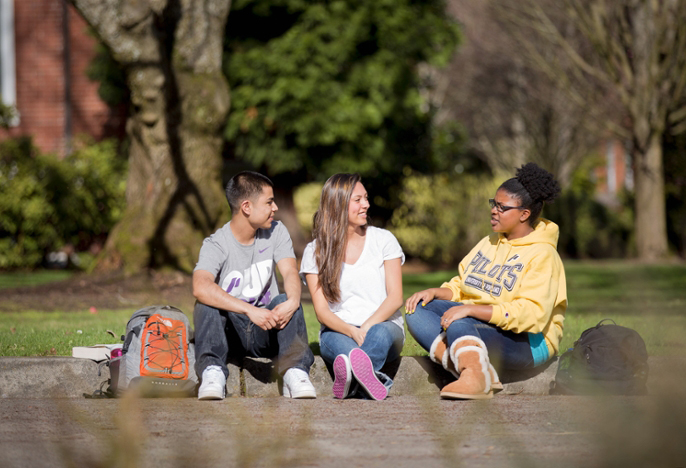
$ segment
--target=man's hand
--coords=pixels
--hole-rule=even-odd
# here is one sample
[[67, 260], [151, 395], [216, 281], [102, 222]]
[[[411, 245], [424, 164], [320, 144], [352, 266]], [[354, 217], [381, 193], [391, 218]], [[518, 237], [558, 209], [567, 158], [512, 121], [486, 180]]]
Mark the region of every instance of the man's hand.
[[277, 325], [277, 318], [273, 310], [265, 309], [264, 308], [252, 307], [247, 313], [248, 318], [256, 325], [262, 329], [266, 331], [275, 328]]
[[272, 311], [274, 317], [276, 321], [275, 327], [279, 329], [283, 329], [289, 322], [294, 314], [300, 306], [299, 302], [289, 299], [277, 305], [276, 305]]

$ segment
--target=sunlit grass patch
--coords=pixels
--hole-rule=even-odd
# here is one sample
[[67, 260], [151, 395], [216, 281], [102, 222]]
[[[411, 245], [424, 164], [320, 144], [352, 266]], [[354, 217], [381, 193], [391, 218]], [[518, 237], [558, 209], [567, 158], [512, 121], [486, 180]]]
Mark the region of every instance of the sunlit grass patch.
[[[604, 318], [611, 318], [618, 324], [636, 329], [645, 340], [651, 355], [676, 353], [684, 347], [683, 336], [686, 330], [686, 264], [643, 265], [630, 262], [593, 262], [565, 261], [569, 307], [566, 315], [564, 334], [560, 348], [561, 352], [572, 346], [583, 330], [595, 325]], [[87, 310], [74, 312], [43, 312], [33, 311], [0, 313], [0, 356], [71, 355], [72, 346], [84, 346], [102, 343], [119, 343], [128, 319], [136, 308], [116, 310], [99, 310], [94, 314]], [[417, 291], [440, 285], [457, 274], [456, 270], [406, 274], [403, 277], [405, 298]], [[311, 303], [304, 303], [303, 307], [307, 326], [309, 343], [315, 354], [319, 353], [319, 325]], [[404, 356], [427, 355], [407, 331], [406, 341], [402, 352]], [[32, 284], [45, 280], [47, 275], [69, 273], [58, 271], [29, 273], [37, 276], [33, 279], [19, 277], [10, 281]], [[0, 274], [0, 284], [9, 284], [8, 274]], [[184, 310], [191, 320], [193, 310]], [[114, 338], [106, 331], [112, 330]]]
[[[46, 312], [32, 311], [0, 313], [0, 356], [30, 356], [53, 355], [70, 356], [74, 346], [88, 346], [96, 344], [121, 343], [120, 336], [124, 333], [126, 324], [134, 310], [98, 310], [96, 314], [89, 311], [73, 312]], [[115, 336], [111, 335], [108, 330], [112, 331]]]
[[[686, 264], [642, 264], [625, 261], [591, 262], [565, 260], [565, 266], [569, 307], [566, 314], [563, 338], [560, 347], [560, 352], [569, 348], [585, 329], [595, 326], [601, 319], [612, 318], [617, 324], [636, 329], [646, 342], [650, 355], [668, 354], [684, 347], [683, 335], [686, 331]], [[405, 274], [403, 278], [405, 298], [422, 289], [439, 286], [458, 274], [457, 270], [412, 274]], [[409, 334], [402, 354], [409, 355], [426, 354]]]
[[0, 272], [0, 289], [39, 285], [41, 284], [65, 280], [73, 276], [74, 272], [66, 270], [38, 270], [40, 271], [18, 272]]

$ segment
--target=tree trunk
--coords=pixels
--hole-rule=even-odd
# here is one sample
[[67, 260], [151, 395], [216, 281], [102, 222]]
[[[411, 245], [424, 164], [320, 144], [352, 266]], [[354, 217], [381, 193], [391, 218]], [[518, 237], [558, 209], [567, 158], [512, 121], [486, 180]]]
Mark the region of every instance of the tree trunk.
[[125, 67], [132, 100], [132, 113], [127, 123], [127, 133], [130, 140], [127, 188], [127, 206], [122, 218], [109, 235], [104, 251], [98, 262], [98, 269], [122, 269], [130, 273], [149, 267], [171, 266], [184, 271], [192, 271], [203, 239], [221, 225], [228, 210], [221, 184], [221, 167], [222, 129], [229, 107], [229, 89], [221, 69], [223, 40], [230, 0], [71, 0], [112, 51], [114, 59]]
[[654, 133], [649, 139], [647, 147], [642, 152], [640, 147], [636, 146], [634, 152], [635, 204], [635, 226], [637, 253], [640, 260], [652, 261], [664, 258], [668, 252], [667, 239], [665, 198], [662, 155], [662, 145], [661, 136]]
[[[666, 206], [662, 157], [662, 140], [666, 130], [679, 131], [680, 109], [686, 95], [684, 59], [686, 55], [686, 0], [610, 2], [603, 0], [565, 0], [563, 15], [550, 8], [559, 2], [542, 3], [535, 0], [523, 1], [524, 7], [510, 8], [507, 1], [500, 4], [510, 11], [513, 25], [531, 25], [532, 39], [520, 34], [526, 49], [537, 65], [557, 75], [557, 81], [564, 85], [570, 83], [567, 71], [536, 50], [536, 42], [546, 43], [552, 38], [575, 71], [573, 81], [590, 79], [591, 87], [596, 80], [601, 89], [605, 88], [617, 97], [622, 104], [621, 110], [628, 118], [608, 120], [608, 126], [619, 138], [632, 140], [633, 147], [636, 201], [635, 206], [635, 229], [637, 252], [640, 259], [650, 261], [665, 257], [668, 253], [666, 221]], [[567, 38], [576, 36], [585, 40], [576, 44]]]
[[288, 230], [292, 239], [294, 251], [297, 259], [300, 259], [308, 241], [305, 236], [298, 220], [294, 202], [294, 191], [292, 187], [285, 184], [279, 184], [276, 178], [274, 191], [276, 202], [279, 209], [276, 214], [276, 218], [281, 221]]

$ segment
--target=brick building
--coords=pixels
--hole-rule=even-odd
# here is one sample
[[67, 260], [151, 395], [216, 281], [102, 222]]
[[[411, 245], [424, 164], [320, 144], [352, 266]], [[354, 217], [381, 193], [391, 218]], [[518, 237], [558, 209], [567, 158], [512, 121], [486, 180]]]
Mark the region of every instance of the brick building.
[[596, 192], [598, 200], [610, 206], [615, 206], [621, 203], [619, 196], [623, 190], [633, 190], [634, 182], [629, 152], [625, 145], [620, 141], [615, 139], [610, 139], [603, 142], [600, 152], [604, 160], [604, 165], [597, 167], [594, 172], [596, 183]]
[[89, 80], [86, 70], [95, 53], [96, 40], [90, 34], [86, 23], [74, 8], [63, 0], [0, 0], [0, 91], [4, 104], [14, 104], [19, 114], [13, 126], [8, 130], [0, 129], [0, 140], [13, 136], [28, 135], [42, 151], [63, 155], [69, 152], [75, 137], [85, 134], [98, 140], [111, 135], [121, 135], [124, 121], [121, 110], [113, 111], [97, 95], [98, 84]]

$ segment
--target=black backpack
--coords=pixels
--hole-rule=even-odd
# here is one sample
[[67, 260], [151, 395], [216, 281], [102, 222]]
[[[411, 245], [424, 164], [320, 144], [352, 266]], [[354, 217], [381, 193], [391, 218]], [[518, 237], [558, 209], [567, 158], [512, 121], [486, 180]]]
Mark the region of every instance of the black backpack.
[[611, 319], [612, 324], [604, 324], [608, 319], [604, 319], [595, 326], [584, 331], [571, 349], [562, 354], [551, 392], [555, 394], [577, 394], [581, 395], [594, 394], [635, 395], [645, 394], [648, 374], [648, 355], [644, 341], [635, 330], [617, 325]]

